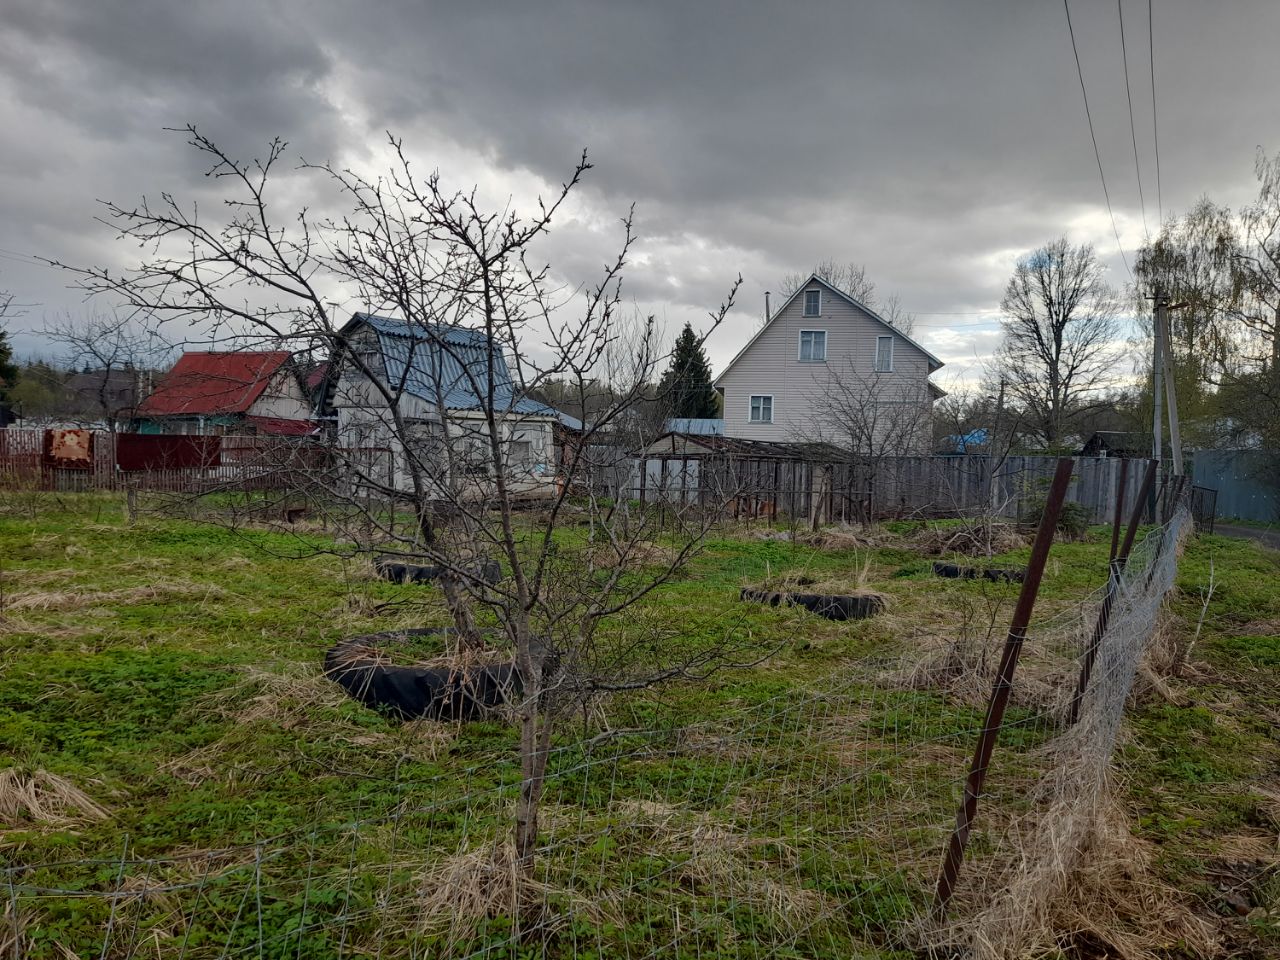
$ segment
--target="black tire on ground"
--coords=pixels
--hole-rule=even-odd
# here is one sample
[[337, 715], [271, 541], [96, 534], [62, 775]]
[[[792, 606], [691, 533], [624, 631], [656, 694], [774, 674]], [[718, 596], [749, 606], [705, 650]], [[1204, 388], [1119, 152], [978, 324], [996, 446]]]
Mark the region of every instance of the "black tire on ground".
[[740, 596], [742, 600], [764, 603], [770, 606], [797, 605], [827, 619], [835, 621], [844, 621], [869, 618], [883, 612], [886, 605], [882, 597], [873, 594], [863, 595], [829, 595], [792, 592], [772, 592], [743, 587]]
[[390, 665], [376, 660], [368, 647], [375, 642], [399, 641], [413, 636], [433, 636], [448, 632], [447, 628], [429, 628], [389, 632], [353, 637], [338, 644], [325, 653], [324, 674], [343, 688], [348, 695], [365, 706], [405, 719], [426, 718], [445, 721], [468, 721], [482, 719], [517, 698], [521, 688], [519, 673], [511, 663], [465, 669]]
[[1023, 582], [1025, 577], [1025, 571], [1018, 569], [1004, 569], [992, 568], [984, 569], [960, 566], [938, 562], [934, 562], [932, 568], [935, 575], [946, 578], [971, 580], [976, 579], [983, 579], [994, 582]]
[[[398, 583], [428, 583], [439, 578], [443, 568], [433, 565], [418, 565], [405, 563], [394, 557], [378, 556], [374, 561], [375, 570], [381, 578]], [[502, 578], [501, 566], [497, 561], [490, 559], [476, 565], [467, 572], [474, 580], [496, 586]]]

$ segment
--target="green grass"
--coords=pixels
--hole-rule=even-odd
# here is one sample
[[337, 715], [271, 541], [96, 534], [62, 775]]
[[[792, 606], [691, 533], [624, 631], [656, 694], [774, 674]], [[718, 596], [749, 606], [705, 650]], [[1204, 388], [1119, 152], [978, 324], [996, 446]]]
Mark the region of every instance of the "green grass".
[[[152, 518], [129, 526], [115, 497], [67, 496], [0, 501], [0, 749], [8, 765], [65, 776], [112, 812], [108, 821], [11, 824], [0, 838], [0, 863], [100, 862], [38, 868], [22, 875], [26, 885], [111, 890], [123, 856], [164, 861], [129, 873], [183, 886], [184, 894], [128, 905], [128, 920], [169, 946], [181, 933], [191, 957], [256, 954], [263, 935], [267, 956], [334, 956], [344, 926], [359, 952], [383, 940], [387, 957], [404, 955], [415, 934], [396, 910], [378, 920], [379, 897], [398, 890], [397, 910], [413, 904], [420, 874], [450, 855], [505, 838], [519, 778], [515, 732], [497, 721], [462, 726], [397, 724], [342, 697], [317, 672], [324, 650], [342, 637], [405, 625], [443, 625], [449, 620], [433, 589], [375, 581], [361, 564], [328, 555], [289, 559], [327, 544], [320, 532], [293, 535]], [[682, 912], [681, 947], [691, 957], [737, 956], [745, 940], [787, 942], [798, 957], [892, 956], [885, 931], [923, 910], [983, 709], [931, 690], [897, 691], [875, 683], [876, 667], [912, 651], [922, 632], [954, 637], [965, 617], [991, 617], [998, 648], [1018, 585], [939, 580], [909, 547], [917, 523], [888, 524], [873, 548], [829, 552], [740, 532], [711, 539], [682, 575], [656, 592], [612, 630], [660, 635], [654, 656], [734, 633], [772, 655], [757, 667], [720, 671], [705, 681], [617, 697], [560, 732], [546, 800], [546, 897], [571, 914], [575, 897], [617, 890], [621, 904], [611, 916], [575, 921], [555, 934], [562, 955], [644, 953], [674, 936], [672, 906]], [[1247, 627], [1280, 615], [1275, 559], [1252, 544], [1207, 536], [1188, 549], [1174, 609], [1190, 630], [1211, 558], [1219, 585], [1196, 653], [1220, 674], [1186, 686], [1187, 703], [1139, 702], [1119, 763], [1138, 832], [1162, 846], [1162, 870], [1210, 856], [1223, 835], [1265, 830], [1269, 814], [1251, 787], [1275, 775], [1276, 749], [1267, 722], [1277, 706], [1275, 637]], [[740, 586], [788, 571], [823, 579], [856, 576], [869, 559], [868, 587], [889, 596], [889, 615], [848, 625], [738, 601]], [[973, 847], [978, 863], [997, 849], [1001, 818], [1024, 810], [1053, 728], [1034, 712], [1014, 707], [1008, 716]], [[41, 898], [33, 957], [99, 954], [110, 907], [105, 898]], [[1042, 590], [1040, 619], [1071, 611], [1102, 584], [1108, 535], [1099, 528], [1082, 541], [1055, 545]], [[501, 916], [475, 925], [471, 942], [516, 957]], [[778, 911], [758, 889], [758, 878], [777, 875], [795, 909]], [[803, 923], [805, 898], [857, 905]], [[173, 925], [199, 889], [199, 921], [190, 932]], [[996, 567], [1026, 563], [1026, 548], [990, 559]], [[219, 868], [204, 885], [184, 858]], [[620, 735], [582, 745], [606, 723]], [[581, 544], [584, 533], [563, 532], [565, 550]], [[226, 864], [211, 856], [238, 847]]]

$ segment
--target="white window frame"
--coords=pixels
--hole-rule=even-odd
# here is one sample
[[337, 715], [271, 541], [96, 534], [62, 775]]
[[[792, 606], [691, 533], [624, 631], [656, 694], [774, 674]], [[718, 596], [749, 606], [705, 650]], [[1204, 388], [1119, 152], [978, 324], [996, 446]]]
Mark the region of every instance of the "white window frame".
[[[807, 318], [821, 316], [821, 311], [822, 293], [821, 289], [810, 289], [803, 292], [804, 299], [802, 311], [802, 315]], [[815, 294], [817, 304], [813, 312], [809, 311], [809, 294]]]
[[[827, 331], [824, 329], [803, 329], [799, 331], [797, 358], [799, 362], [808, 363], [825, 363], [827, 360]], [[806, 358], [803, 354], [803, 349], [804, 339], [806, 334], [822, 334], [822, 357], [810, 357]]]
[[[750, 395], [748, 403], [748, 423], [765, 424], [770, 424], [774, 422], [774, 395]], [[762, 418], [758, 419], [754, 417], [754, 401], [758, 399], [763, 400], [768, 399], [768, 419], [763, 419], [764, 407], [764, 403], [761, 404], [761, 410]]]
[[[878, 373], [889, 372], [894, 372], [894, 343], [895, 337], [891, 335], [885, 335], [876, 337], [876, 349], [873, 361], [874, 371]], [[887, 366], [882, 367], [880, 361], [880, 346], [883, 341], [888, 341], [889, 345], [887, 361]]]

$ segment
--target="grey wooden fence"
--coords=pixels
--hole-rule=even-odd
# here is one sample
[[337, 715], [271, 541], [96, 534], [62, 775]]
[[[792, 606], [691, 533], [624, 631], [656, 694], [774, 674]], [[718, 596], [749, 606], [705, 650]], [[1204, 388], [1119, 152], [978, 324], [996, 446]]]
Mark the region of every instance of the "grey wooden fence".
[[[740, 463], [729, 457], [700, 458], [683, 455], [664, 465], [662, 456], [651, 455], [632, 470], [630, 498], [647, 502], [695, 503], [751, 517], [815, 516], [821, 522], [854, 521], [865, 517], [960, 516], [988, 512], [1018, 518], [1044, 497], [1057, 462], [1055, 457], [1015, 456], [1000, 462], [984, 456], [945, 457], [933, 456], [886, 458], [873, 462], [841, 463], [780, 460], [761, 470], [753, 459]], [[1113, 516], [1123, 461], [1117, 458], [1078, 458], [1067, 499], [1085, 507], [1092, 523], [1108, 522]], [[1125, 513], [1133, 508], [1147, 460], [1129, 460]]]

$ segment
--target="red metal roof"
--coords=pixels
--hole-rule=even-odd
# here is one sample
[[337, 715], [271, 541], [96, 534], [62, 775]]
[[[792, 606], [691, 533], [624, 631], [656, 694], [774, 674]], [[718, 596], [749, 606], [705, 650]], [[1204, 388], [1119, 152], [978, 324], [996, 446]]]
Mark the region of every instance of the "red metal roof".
[[245, 413], [261, 395], [272, 378], [292, 355], [287, 351], [262, 352], [185, 352], [175, 366], [160, 381], [153, 392], [140, 406], [139, 413], [144, 416], [205, 415]]

